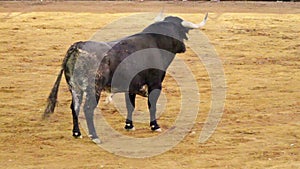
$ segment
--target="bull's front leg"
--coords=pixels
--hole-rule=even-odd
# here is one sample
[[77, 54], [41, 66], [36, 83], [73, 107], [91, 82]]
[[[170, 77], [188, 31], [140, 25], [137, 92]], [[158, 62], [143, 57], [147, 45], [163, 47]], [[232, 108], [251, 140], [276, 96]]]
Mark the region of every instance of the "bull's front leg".
[[154, 88], [152, 87], [149, 88], [148, 102], [148, 106], [150, 113], [150, 126], [152, 131], [156, 131], [161, 132], [161, 129], [157, 122], [156, 117], [156, 105], [161, 92], [161, 86], [159, 86]]
[[125, 93], [125, 97], [127, 112], [127, 116], [126, 120], [125, 124], [126, 123], [124, 128], [127, 130], [135, 130], [133, 123], [132, 116], [133, 112], [135, 108], [135, 102], [136, 94], [130, 93]]

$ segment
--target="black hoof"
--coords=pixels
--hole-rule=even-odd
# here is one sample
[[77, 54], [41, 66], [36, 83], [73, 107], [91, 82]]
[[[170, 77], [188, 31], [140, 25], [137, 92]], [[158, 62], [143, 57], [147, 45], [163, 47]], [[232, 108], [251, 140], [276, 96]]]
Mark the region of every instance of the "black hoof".
[[152, 131], [161, 131], [161, 129], [159, 125], [157, 124], [156, 120], [151, 122], [150, 123], [150, 127]]
[[82, 136], [80, 132], [80, 131], [76, 132], [73, 132], [73, 137], [76, 138], [82, 138]]
[[126, 122], [125, 127], [124, 125], [124, 129], [129, 130], [135, 130], [134, 126], [132, 121], [127, 119]]

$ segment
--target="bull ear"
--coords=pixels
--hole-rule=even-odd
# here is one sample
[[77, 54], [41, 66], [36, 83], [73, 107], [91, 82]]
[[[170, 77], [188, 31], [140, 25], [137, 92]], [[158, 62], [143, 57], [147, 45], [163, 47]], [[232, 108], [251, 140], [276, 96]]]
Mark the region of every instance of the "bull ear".
[[160, 12], [155, 18], [154, 21], [157, 22], [163, 21], [165, 17], [164, 16], [163, 11], [164, 13], [164, 7]]
[[206, 23], [208, 17], [208, 13], [207, 12], [202, 22], [198, 24], [195, 24], [191, 22], [186, 21], [182, 21], [181, 24], [183, 26], [187, 28], [195, 29], [203, 27]]

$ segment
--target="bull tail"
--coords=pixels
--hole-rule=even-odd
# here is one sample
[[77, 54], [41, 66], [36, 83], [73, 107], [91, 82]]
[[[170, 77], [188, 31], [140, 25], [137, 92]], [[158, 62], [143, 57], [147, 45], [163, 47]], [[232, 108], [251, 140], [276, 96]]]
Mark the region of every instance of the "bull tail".
[[[48, 103], [43, 115], [43, 119], [47, 118], [48, 117], [52, 114], [53, 114], [54, 110], [56, 106], [57, 100], [57, 96], [63, 72], [65, 72], [67, 83], [70, 78], [68, 72], [66, 76], [67, 65], [67, 61], [68, 62], [70, 58], [72, 58], [74, 52], [76, 53], [78, 46], [82, 42], [78, 42], [72, 45], [71, 45], [66, 54], [62, 64], [62, 67], [59, 74], [58, 74], [57, 78], [49, 95], [47, 101]], [[70, 67], [69, 68], [70, 70]]]
[[64, 71], [64, 66], [60, 71], [60, 73], [59, 73], [52, 89], [49, 95], [47, 100], [48, 104], [45, 110], [43, 115], [43, 119], [44, 119], [50, 116], [54, 111], [57, 101], [57, 96], [62, 75]]
[[47, 101], [48, 103], [46, 108], [43, 114], [43, 119], [47, 118], [48, 117], [55, 112], [54, 111], [54, 110], [56, 106], [57, 100], [57, 96], [59, 88], [60, 83], [61, 81], [62, 75], [66, 68], [66, 65], [69, 59], [72, 55], [71, 54], [75, 51], [78, 44], [76, 43], [70, 46], [72, 47], [69, 48], [65, 57], [62, 64], [62, 67], [59, 74], [58, 74], [57, 78], [49, 95]]

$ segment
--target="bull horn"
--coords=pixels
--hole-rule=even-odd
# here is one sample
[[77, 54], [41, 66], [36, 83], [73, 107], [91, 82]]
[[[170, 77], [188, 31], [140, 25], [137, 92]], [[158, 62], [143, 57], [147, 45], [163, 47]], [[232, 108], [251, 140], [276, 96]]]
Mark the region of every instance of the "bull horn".
[[208, 13], [207, 12], [202, 22], [198, 24], [195, 24], [191, 22], [185, 21], [183, 21], [181, 22], [182, 26], [187, 27], [185, 28], [197, 29], [203, 27], [206, 23], [208, 17]]
[[164, 13], [164, 7], [160, 12], [155, 18], [154, 21], [157, 22], [163, 21], [165, 17], [164, 16], [163, 11]]

